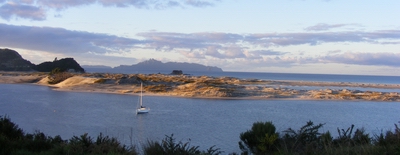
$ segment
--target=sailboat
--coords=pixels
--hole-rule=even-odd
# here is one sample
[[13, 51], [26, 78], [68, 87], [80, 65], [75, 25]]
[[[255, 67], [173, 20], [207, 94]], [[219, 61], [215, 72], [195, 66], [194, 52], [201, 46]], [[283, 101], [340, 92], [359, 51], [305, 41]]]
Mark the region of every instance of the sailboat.
[[144, 114], [149, 112], [150, 110], [150, 108], [143, 106], [143, 102], [142, 104], [143, 98], [143, 93], [142, 89], [143, 85], [142, 87], [143, 84], [141, 82], [141, 92], [139, 100], [139, 106], [136, 111], [136, 114]]

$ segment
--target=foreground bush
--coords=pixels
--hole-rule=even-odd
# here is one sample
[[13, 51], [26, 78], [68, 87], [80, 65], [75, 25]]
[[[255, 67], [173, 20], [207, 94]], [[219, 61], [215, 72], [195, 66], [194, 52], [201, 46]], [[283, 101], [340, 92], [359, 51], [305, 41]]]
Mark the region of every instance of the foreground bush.
[[241, 141], [239, 142], [239, 146], [241, 150], [242, 150], [244, 154], [252, 153], [257, 154], [264, 154], [270, 152], [272, 152], [276, 150], [276, 146], [275, 146], [279, 135], [275, 131], [276, 129], [272, 122], [255, 122], [251, 128], [252, 129], [240, 134], [240, 137]]
[[334, 138], [331, 135], [329, 131], [324, 133], [319, 132], [319, 129], [325, 124], [314, 125], [313, 121], [309, 121], [298, 130], [290, 129], [283, 131], [283, 136], [279, 136], [279, 134], [274, 132], [275, 126], [270, 122], [263, 123], [261, 122], [254, 123], [252, 129], [240, 134], [240, 138], [239, 147], [243, 150], [242, 154], [247, 154], [251, 153], [256, 155], [279, 154], [291, 154], [295, 155], [310, 154], [339, 155], [345, 154], [360, 155], [366, 155], [370, 154], [372, 155], [385, 154], [389, 155], [396, 154], [400, 154], [400, 130], [396, 123], [394, 132], [388, 131], [384, 134], [376, 135], [372, 137], [362, 128], [354, 130], [354, 125], [346, 129], [337, 129], [338, 133], [338, 137]]
[[60, 136], [50, 137], [39, 131], [32, 134], [25, 134], [22, 129], [21, 129], [6, 116], [0, 116], [0, 154], [4, 155], [13, 154], [19, 154], [23, 155], [30, 154], [78, 154], [82, 155], [93, 154], [119, 154], [136, 155], [138, 154], [134, 148], [135, 147], [128, 147], [119, 143], [117, 139], [108, 137], [101, 134], [95, 140], [87, 134], [84, 134], [80, 136], [75, 136], [68, 140], [63, 140]]
[[[258, 122], [254, 123], [251, 129], [240, 134], [240, 139], [239, 146], [243, 155], [250, 154], [260, 155], [277, 154], [288, 154], [292, 155], [313, 154], [336, 155], [348, 154], [357, 155], [378, 155], [382, 154], [389, 155], [400, 155], [400, 127], [395, 123], [395, 130], [386, 132], [379, 135], [370, 136], [363, 128], [359, 129], [354, 129], [354, 125], [346, 129], [337, 129], [338, 135], [335, 139], [332, 137], [329, 131], [324, 133], [318, 131], [325, 124], [319, 124], [315, 125], [311, 120], [299, 129], [295, 130], [290, 128], [284, 131], [281, 135], [275, 131], [276, 129], [272, 122]], [[93, 138], [86, 134], [79, 136], [74, 136], [68, 140], [63, 140], [60, 136], [50, 137], [39, 131], [32, 134], [26, 134], [14, 123], [6, 116], [0, 116], [0, 154], [28, 155], [33, 154], [51, 155], [56, 154], [77, 154], [81, 155], [102, 154], [118, 154], [135, 155], [139, 154], [134, 146], [128, 147], [122, 144], [116, 139], [100, 134], [97, 138]], [[144, 155], [219, 155], [224, 152], [214, 146], [204, 151], [199, 150], [199, 146], [191, 146], [189, 142], [184, 143], [180, 141], [178, 143], [171, 134], [160, 142], [154, 141], [148, 141], [143, 148]]]
[[167, 136], [161, 142], [148, 141], [147, 145], [143, 147], [145, 155], [218, 155], [222, 153], [223, 152], [218, 149], [220, 148], [214, 148], [215, 146], [210, 147], [207, 151], [201, 151], [199, 150], [199, 146], [190, 146], [190, 142], [188, 142], [184, 143], [180, 141], [178, 143], [173, 137], [173, 135], [169, 136]]
[[[104, 136], [101, 132], [97, 138], [90, 137], [87, 133], [80, 136], [74, 136], [68, 140], [63, 140], [60, 136], [50, 137], [39, 131], [32, 134], [25, 134], [22, 129], [21, 129], [6, 116], [0, 116], [0, 155], [17, 154], [25, 155], [34, 154], [47, 154], [51, 155], [56, 154], [87, 155], [110, 154], [136, 155], [139, 154], [136, 150], [134, 146], [127, 147], [127, 146], [121, 144], [116, 138], [112, 138], [108, 136]], [[199, 146], [191, 146], [189, 142], [184, 143], [180, 141], [176, 142], [172, 134], [159, 142], [148, 141], [147, 145], [143, 146], [144, 154], [149, 155], [218, 155], [223, 152], [213, 146], [205, 151], [199, 150]]]

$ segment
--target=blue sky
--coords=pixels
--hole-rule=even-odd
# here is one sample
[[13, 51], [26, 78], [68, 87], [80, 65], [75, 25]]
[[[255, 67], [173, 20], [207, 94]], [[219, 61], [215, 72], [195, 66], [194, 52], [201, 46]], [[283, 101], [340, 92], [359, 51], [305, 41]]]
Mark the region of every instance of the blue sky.
[[394, 0], [277, 0], [123, 0], [0, 0], [0, 48], [9, 48], [17, 50], [24, 58], [36, 63], [51, 61], [55, 58], [73, 57], [82, 65], [104, 65], [108, 66], [131, 65], [152, 58], [166, 62], [188, 62], [220, 67], [225, 71], [300, 73], [380, 75], [400, 75], [400, 22], [398, 18], [400, 14], [400, 1]]

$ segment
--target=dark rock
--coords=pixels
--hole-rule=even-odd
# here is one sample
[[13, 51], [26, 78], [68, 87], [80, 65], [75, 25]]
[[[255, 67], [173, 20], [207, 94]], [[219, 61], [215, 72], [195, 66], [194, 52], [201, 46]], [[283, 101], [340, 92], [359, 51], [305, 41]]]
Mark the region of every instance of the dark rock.
[[172, 75], [182, 75], [183, 74], [182, 70], [173, 70], [171, 74]]
[[23, 59], [21, 55], [17, 52], [13, 50], [7, 49], [0, 49], [0, 70], [5, 71], [32, 71], [35, 65], [30, 62], [30, 61]]
[[52, 62], [44, 62], [40, 64], [35, 67], [35, 70], [42, 72], [49, 72], [56, 68], [58, 68], [62, 71], [68, 71], [72, 70], [76, 72], [80, 72], [83, 73], [86, 71], [72, 58], [65, 58], [58, 60], [56, 59]]
[[56, 68], [59, 68], [61, 72], [62, 71], [70, 71], [72, 70], [76, 72], [85, 72], [85, 70], [72, 58], [66, 58], [58, 60], [57, 61], [57, 57], [53, 62], [44, 62], [38, 65], [32, 64], [30, 61], [23, 59], [21, 55], [17, 52], [13, 50], [7, 49], [0, 49], [0, 70], [5, 71], [32, 71], [34, 70], [42, 72], [49, 72]]

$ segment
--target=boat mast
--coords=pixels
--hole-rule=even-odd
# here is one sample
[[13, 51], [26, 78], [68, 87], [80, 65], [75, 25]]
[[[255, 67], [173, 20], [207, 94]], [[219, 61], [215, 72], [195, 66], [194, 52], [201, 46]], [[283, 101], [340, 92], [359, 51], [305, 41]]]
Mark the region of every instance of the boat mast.
[[142, 108], [142, 91], [143, 93], [142, 88], [142, 82], [141, 85], [141, 89], [140, 102], [140, 108]]

